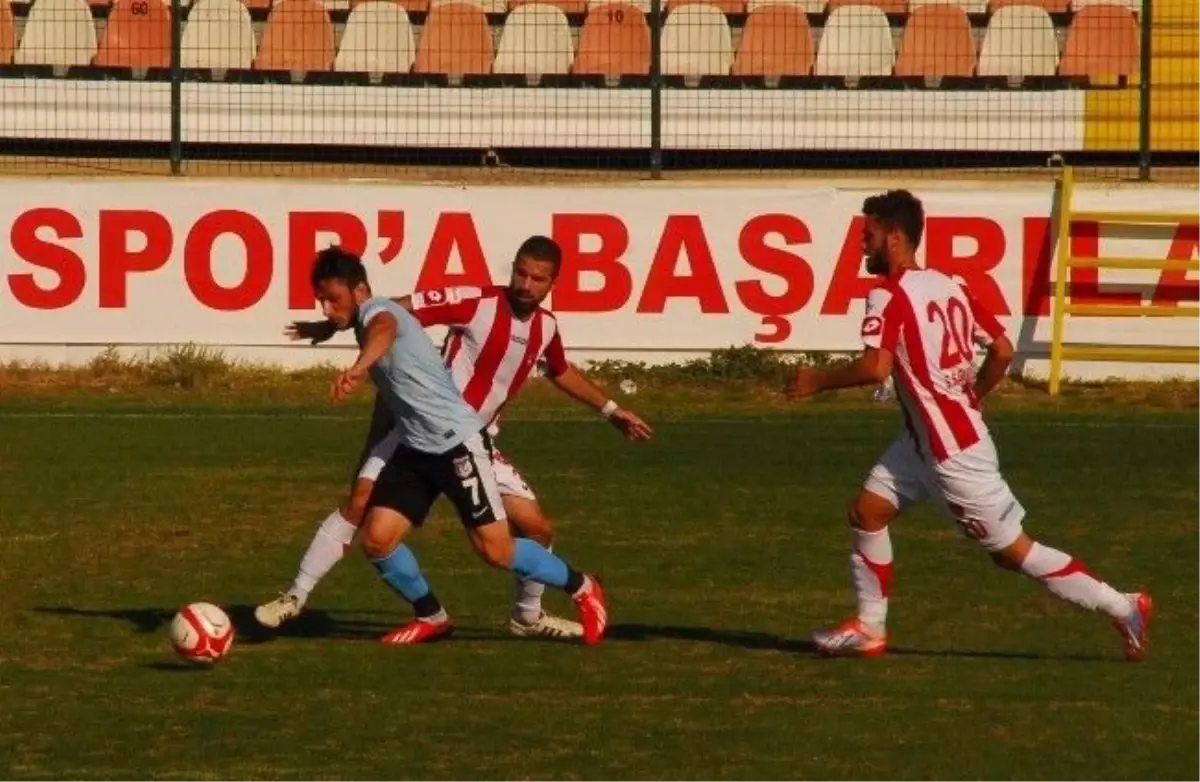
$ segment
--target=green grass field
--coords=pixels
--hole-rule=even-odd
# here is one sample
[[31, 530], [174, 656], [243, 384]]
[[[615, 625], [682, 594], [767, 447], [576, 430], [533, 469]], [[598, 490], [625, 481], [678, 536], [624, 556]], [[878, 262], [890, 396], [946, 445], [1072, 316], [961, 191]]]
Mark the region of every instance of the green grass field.
[[[607, 580], [613, 622], [609, 641], [597, 648], [516, 639], [504, 634], [511, 580], [478, 564], [444, 504], [411, 544], [460, 629], [450, 642], [409, 649], [384, 648], [375, 639], [408, 615], [356, 551], [321, 585], [304, 617], [274, 638], [254, 630], [251, 607], [286, 586], [313, 530], [341, 495], [365, 425], [365, 400], [337, 409], [310, 400], [166, 391], [52, 392], [7, 387], [0, 395], [0, 773], [5, 778], [1198, 778], [1198, 434], [1195, 403], [1148, 407], [1120, 401], [997, 400], [990, 414], [1007, 476], [1029, 512], [1028, 531], [1082, 559], [1121, 589], [1149, 589], [1157, 603], [1149, 661], [1125, 664], [1117, 636], [1102, 619], [1058, 604], [1034, 583], [998, 569], [931, 509], [920, 509], [895, 525], [896, 566], [889, 656], [875, 660], [822, 660], [806, 649], [809, 630], [847, 617], [852, 606], [843, 507], [900, 424], [892, 406], [833, 399], [793, 410], [701, 393], [682, 408], [665, 395], [643, 397], [658, 426], [656, 442], [637, 448], [536, 389], [512, 414], [499, 441], [540, 494], [559, 527], [561, 554]], [[167, 623], [180, 603], [210, 600], [229, 609], [241, 634], [229, 658], [208, 672], [179, 665], [167, 645]], [[568, 600], [555, 593], [548, 605], [568, 612]]]

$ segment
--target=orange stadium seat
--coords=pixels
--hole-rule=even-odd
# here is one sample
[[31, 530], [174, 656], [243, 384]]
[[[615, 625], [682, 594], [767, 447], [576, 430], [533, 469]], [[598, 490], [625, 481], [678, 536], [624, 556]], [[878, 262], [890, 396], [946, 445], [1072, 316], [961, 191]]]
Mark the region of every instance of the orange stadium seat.
[[895, 75], [902, 77], [934, 77], [955, 76], [968, 77], [974, 74], [976, 60], [974, 38], [970, 22], [965, 12], [956, 5], [921, 5], [910, 15], [905, 28], [895, 68]]
[[1032, 6], [1053, 14], [1064, 14], [1069, 11], [1068, 0], [989, 0], [988, 13], [993, 13], [1003, 8], [1013, 6]]
[[8, 65], [12, 63], [15, 51], [15, 23], [10, 3], [0, 0], [0, 65]]
[[321, 0], [283, 0], [272, 7], [253, 66], [255, 70], [306, 72], [331, 70], [334, 58], [334, 32]]
[[1096, 81], [1118, 77], [1129, 77], [1139, 71], [1139, 27], [1134, 15], [1124, 7], [1112, 6], [1089, 6], [1077, 12], [1070, 25], [1059, 70], [1061, 76], [1083, 76]]
[[104, 35], [92, 64], [103, 67], [138, 68], [165, 68], [170, 66], [171, 28], [171, 8], [162, 0], [117, 0], [110, 11]]
[[610, 3], [590, 10], [580, 33], [578, 54], [572, 72], [581, 75], [602, 75], [606, 76], [645, 75], [649, 73], [650, 63], [650, 31], [644, 14], [633, 6], [623, 3]]
[[740, 46], [731, 73], [736, 76], [807, 76], [811, 73], [815, 56], [811, 30], [805, 13], [796, 5], [766, 5], [750, 13], [743, 30]]
[[908, 12], [908, 0], [829, 0], [827, 10], [831, 12], [839, 8], [857, 6], [872, 6], [888, 14], [895, 14], [902, 15]]
[[479, 5], [464, 3], [448, 3], [434, 5], [428, 16], [419, 40], [413, 72], [423, 74], [474, 75], [490, 73], [494, 54], [492, 33], [483, 10]]

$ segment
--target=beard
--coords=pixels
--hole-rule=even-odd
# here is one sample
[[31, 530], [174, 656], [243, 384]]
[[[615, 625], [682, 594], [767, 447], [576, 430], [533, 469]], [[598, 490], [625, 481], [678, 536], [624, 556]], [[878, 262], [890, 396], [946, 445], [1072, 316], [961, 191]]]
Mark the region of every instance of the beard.
[[868, 255], [866, 259], [866, 272], [876, 275], [886, 275], [888, 271], [888, 266], [886, 254], [883, 250]]

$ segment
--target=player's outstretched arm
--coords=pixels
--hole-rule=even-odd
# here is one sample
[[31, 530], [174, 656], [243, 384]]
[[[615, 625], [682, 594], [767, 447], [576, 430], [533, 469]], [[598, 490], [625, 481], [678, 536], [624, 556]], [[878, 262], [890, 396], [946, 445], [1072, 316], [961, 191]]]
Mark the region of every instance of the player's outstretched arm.
[[867, 348], [858, 358], [853, 361], [828, 370], [818, 370], [807, 367], [800, 368], [793, 377], [787, 388], [787, 395], [794, 399], [804, 398], [822, 391], [876, 384], [884, 381], [892, 371], [893, 357], [890, 351], [878, 348]]
[[653, 432], [648, 424], [632, 411], [619, 408], [601, 387], [586, 377], [573, 365], [568, 365], [566, 369], [556, 376], [551, 376], [551, 381], [559, 390], [603, 415], [631, 441], [637, 442], [651, 439]]
[[335, 401], [342, 401], [354, 390], [370, 368], [383, 357], [395, 340], [398, 332], [398, 323], [396, 317], [388, 312], [379, 312], [368, 323], [358, 358], [351, 367], [341, 374], [335, 382], [331, 395]]
[[981, 399], [988, 393], [993, 390], [1004, 377], [1014, 357], [1014, 348], [1007, 336], [1001, 335], [994, 339], [988, 346], [986, 356], [976, 375], [974, 386], [974, 393], [977, 399]]

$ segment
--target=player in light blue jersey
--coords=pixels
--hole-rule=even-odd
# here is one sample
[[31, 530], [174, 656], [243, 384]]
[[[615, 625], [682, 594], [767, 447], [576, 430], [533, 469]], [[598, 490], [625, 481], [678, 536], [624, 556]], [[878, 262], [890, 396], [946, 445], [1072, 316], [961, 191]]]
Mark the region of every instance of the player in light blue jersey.
[[563, 560], [528, 538], [512, 538], [492, 466], [490, 441], [482, 420], [460, 394], [438, 352], [416, 319], [404, 308], [386, 298], [373, 298], [361, 259], [334, 246], [319, 253], [312, 270], [312, 286], [326, 318], [340, 330], [354, 328], [360, 351], [356, 361], [335, 380], [331, 393], [335, 402], [347, 398], [368, 374], [393, 417], [400, 445], [382, 470], [370, 500], [360, 542], [383, 580], [414, 607], [416, 620], [382, 637], [384, 643], [398, 645], [421, 643], [449, 633], [454, 624], [429, 587], [413, 555], [402, 542], [412, 527], [422, 525], [436, 497], [444, 495], [453, 503], [476, 551], [488, 564], [568, 592], [578, 609], [586, 644], [600, 643], [608, 622], [602, 588], [595, 579], [571, 569]]

